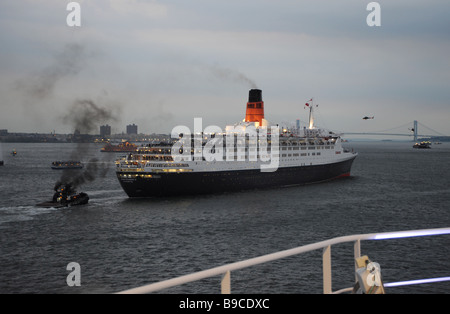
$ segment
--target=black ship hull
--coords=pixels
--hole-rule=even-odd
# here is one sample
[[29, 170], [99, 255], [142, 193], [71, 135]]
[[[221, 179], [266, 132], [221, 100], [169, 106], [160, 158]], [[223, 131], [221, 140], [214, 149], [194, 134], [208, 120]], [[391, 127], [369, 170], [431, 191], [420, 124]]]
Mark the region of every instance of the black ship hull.
[[352, 164], [356, 156], [341, 162], [320, 165], [291, 167], [278, 168], [276, 172], [261, 172], [260, 169], [206, 172], [155, 173], [151, 174], [139, 172], [117, 172], [118, 179], [122, 187], [129, 197], [146, 197], [187, 195], [206, 194], [268, 188], [289, 186], [292, 185], [302, 185], [330, 180], [342, 177], [349, 176]]

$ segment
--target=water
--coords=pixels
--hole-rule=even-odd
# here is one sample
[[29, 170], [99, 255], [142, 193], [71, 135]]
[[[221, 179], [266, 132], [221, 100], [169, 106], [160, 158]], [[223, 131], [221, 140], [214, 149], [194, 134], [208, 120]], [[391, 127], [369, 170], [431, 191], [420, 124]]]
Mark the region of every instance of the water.
[[[51, 198], [54, 184], [62, 173], [49, 168], [52, 161], [68, 159], [76, 148], [76, 144], [1, 144], [5, 166], [0, 167], [0, 293], [111, 293], [229, 263], [344, 235], [417, 229], [450, 227], [450, 211], [450, 144], [435, 145], [431, 150], [415, 150], [410, 143], [384, 142], [362, 143], [346, 143], [360, 153], [354, 164], [351, 177], [327, 183], [305, 186], [204, 196], [130, 200], [122, 190], [114, 174], [114, 154], [100, 152], [100, 145], [86, 144], [87, 154], [80, 160], [85, 162], [94, 156], [108, 163], [110, 170], [105, 176], [83, 186], [82, 190], [90, 195], [90, 205], [65, 209], [36, 209], [35, 204]], [[389, 282], [426, 278], [449, 276], [450, 236], [362, 242], [362, 252], [381, 265], [383, 280]], [[315, 251], [231, 273], [232, 293], [322, 293], [321, 251]], [[353, 244], [333, 245], [333, 290], [352, 286], [354, 281]], [[212, 278], [161, 291], [163, 293], [220, 293], [220, 278]], [[450, 293], [449, 282], [386, 289], [386, 293]], [[78, 262], [81, 268], [81, 287], [68, 287], [66, 279], [70, 272], [65, 267], [71, 262]], [[19, 153], [15, 158], [9, 154], [14, 148]]]

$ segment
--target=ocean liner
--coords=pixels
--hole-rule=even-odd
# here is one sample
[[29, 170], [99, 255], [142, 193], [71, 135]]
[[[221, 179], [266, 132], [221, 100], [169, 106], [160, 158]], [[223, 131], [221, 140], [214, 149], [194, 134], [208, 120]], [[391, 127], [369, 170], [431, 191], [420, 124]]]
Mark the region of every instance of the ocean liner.
[[309, 127], [283, 128], [269, 123], [264, 117], [264, 103], [262, 99], [262, 90], [252, 89], [249, 94], [245, 118], [242, 122], [227, 127], [224, 132], [217, 128], [207, 128], [203, 131], [197, 129], [191, 134], [188, 128], [174, 128], [172, 134], [173, 142], [155, 144], [139, 147], [136, 151], [116, 160], [116, 175], [122, 187], [129, 197], [143, 197], [188, 195], [280, 187], [313, 183], [349, 176], [352, 164], [358, 154], [343, 147], [341, 143], [341, 135], [330, 131], [314, 127], [313, 102], [305, 103], [309, 108]]

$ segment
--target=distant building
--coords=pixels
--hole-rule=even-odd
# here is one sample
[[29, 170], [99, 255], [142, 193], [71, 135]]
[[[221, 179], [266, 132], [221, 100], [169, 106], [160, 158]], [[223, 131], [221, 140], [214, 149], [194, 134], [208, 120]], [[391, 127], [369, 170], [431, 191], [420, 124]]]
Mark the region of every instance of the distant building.
[[138, 128], [137, 125], [133, 124], [131, 125], [127, 125], [126, 130], [127, 128], [127, 132], [125, 132], [129, 135], [132, 134], [136, 134], [137, 136], [138, 132]]
[[105, 138], [111, 136], [111, 126], [107, 125], [103, 125], [101, 126], [100, 127], [100, 137]]
[[4, 136], [8, 135], [8, 130], [6, 129], [0, 129], [0, 136]]

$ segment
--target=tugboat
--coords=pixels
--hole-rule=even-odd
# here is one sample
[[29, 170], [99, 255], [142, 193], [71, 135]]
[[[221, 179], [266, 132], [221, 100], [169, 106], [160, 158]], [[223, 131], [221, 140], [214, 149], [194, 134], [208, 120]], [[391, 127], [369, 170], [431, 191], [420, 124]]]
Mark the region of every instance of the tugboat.
[[36, 204], [37, 207], [52, 208], [58, 208], [75, 206], [88, 204], [89, 197], [86, 193], [80, 192], [82, 193], [77, 193], [70, 185], [66, 185], [62, 184], [55, 187], [55, 192], [51, 201], [42, 203]]
[[431, 142], [427, 141], [423, 141], [419, 143], [415, 143], [413, 146], [413, 148], [427, 149], [431, 148]]

